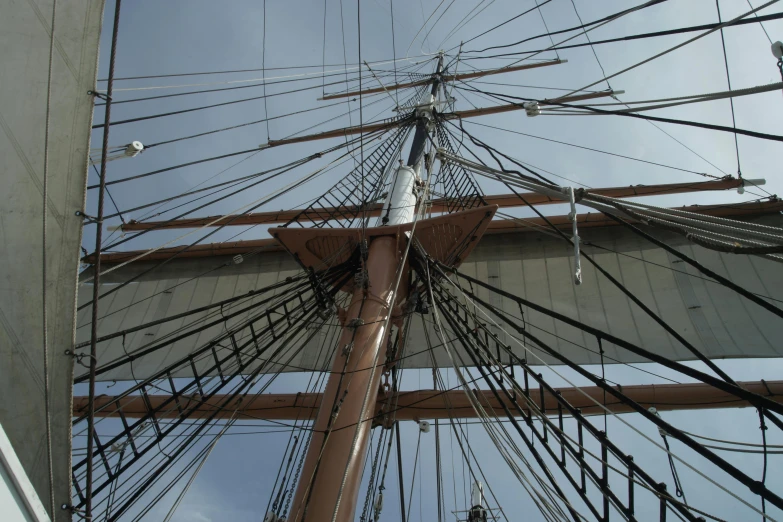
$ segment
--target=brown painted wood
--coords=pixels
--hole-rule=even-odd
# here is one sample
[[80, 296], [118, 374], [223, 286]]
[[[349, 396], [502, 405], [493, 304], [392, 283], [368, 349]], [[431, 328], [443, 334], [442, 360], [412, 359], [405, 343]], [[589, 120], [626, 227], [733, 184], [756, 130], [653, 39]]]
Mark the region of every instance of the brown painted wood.
[[[289, 144], [306, 142], [331, 138], [342, 137], [362, 133], [370, 133], [384, 131], [394, 128], [406, 120], [398, 120], [400, 121], [388, 120], [382, 122], [341, 128], [323, 132], [278, 140], [270, 140], [267, 146], [272, 147]], [[512, 111], [523, 110], [522, 104], [515, 103], [446, 113], [440, 115], [447, 119], [461, 119]], [[543, 100], [538, 103], [543, 106], [561, 103], [568, 103], [611, 96], [614, 95], [612, 91], [597, 92]]]
[[[456, 80], [461, 80], [512, 72], [542, 67], [564, 63], [564, 60], [555, 60], [502, 68], [484, 71], [478, 71], [454, 75], [444, 75], [442, 79], [446, 82]], [[428, 78], [421, 81], [393, 84], [383, 87], [364, 89], [360, 91], [355, 91], [331, 94], [318, 99], [320, 101], [330, 100], [377, 93], [419, 86], [432, 83], [432, 79]]]
[[[214, 222], [213, 226], [243, 226], [265, 224], [285, 223], [296, 217], [301, 213], [314, 219], [318, 219], [325, 215], [338, 211], [334, 206], [310, 211], [306, 209], [252, 213], [231, 217], [231, 223], [224, 223], [218, 219], [229, 217], [220, 215], [168, 221], [129, 222], [122, 227], [123, 231], [135, 231], [152, 229], [193, 228], [202, 227]], [[589, 189], [590, 193], [608, 197], [621, 198], [655, 195], [667, 195], [692, 192], [721, 191], [740, 187], [740, 180], [731, 178], [713, 181], [656, 185], [600, 188]], [[483, 196], [488, 205], [497, 205], [502, 208], [524, 206], [524, 204], [516, 194]], [[548, 204], [563, 204], [564, 200], [533, 193], [523, 193], [522, 196], [531, 204], [539, 205]], [[435, 199], [432, 203], [431, 212], [439, 213], [447, 211], [448, 199]], [[366, 213], [371, 217], [380, 215], [383, 203], [373, 205]], [[356, 207], [340, 207], [340, 211], [350, 211]]]
[[[749, 403], [705, 384], [664, 384], [623, 386], [619, 388], [624, 394], [645, 407], [654, 406], [661, 411], [715, 409], [747, 407]], [[234, 408], [238, 408], [237, 420], [280, 420], [313, 419], [321, 403], [321, 394], [305, 393], [301, 394], [266, 394], [232, 402], [217, 414], [217, 418], [230, 418]], [[392, 403], [397, 403], [396, 420], [404, 420], [462, 418], [475, 418], [476, 414], [464, 392], [460, 390], [447, 391], [422, 390], [403, 392], [391, 398]], [[126, 417], [137, 418], [147, 412], [146, 406], [139, 396], [129, 396], [119, 401], [119, 408], [106, 406], [115, 398], [108, 396], [98, 396], [96, 400], [96, 417], [118, 417], [120, 408]], [[557, 389], [570, 404], [589, 415], [603, 411], [590, 400], [603, 401], [603, 391], [598, 387], [589, 386], [580, 389], [562, 388]], [[741, 387], [760, 395], [772, 396], [773, 400], [783, 403], [783, 381], [738, 382]], [[217, 396], [203, 402], [193, 396], [180, 396], [180, 402], [183, 408], [199, 404], [191, 418], [207, 418], [226, 397]], [[502, 412], [502, 407], [490, 390], [475, 391], [482, 404]], [[615, 413], [627, 413], [632, 409], [609, 396], [606, 406]], [[84, 414], [87, 403], [87, 397], [74, 397], [74, 416]], [[556, 398], [545, 391], [545, 403], [548, 413], [557, 413]], [[153, 408], [169, 398], [165, 395], [152, 395], [148, 397]], [[380, 393], [376, 405], [376, 415], [389, 397]], [[176, 418], [179, 410], [172, 408], [158, 418]], [[530, 391], [535, 403], [540, 408], [539, 391]], [[513, 412], [514, 407], [510, 400], [504, 401]], [[521, 407], [525, 404], [521, 398], [517, 400]]]
[[[245, 254], [252, 251], [271, 252], [284, 250], [274, 238], [196, 245], [185, 252], [179, 254], [179, 258], [196, 258]], [[783, 212], [783, 200], [772, 200], [764, 202], [741, 203], [733, 205], [698, 205], [678, 207], [678, 209], [712, 216], [732, 218], [744, 218]], [[548, 226], [542, 218], [525, 218], [519, 221], [509, 220], [495, 220], [490, 223], [485, 234], [497, 234], [535, 231], [541, 226]], [[614, 226], [618, 224], [597, 213], [578, 214], [578, 223], [580, 227], [593, 227]], [[117, 264], [128, 260], [142, 253], [144, 251], [131, 251], [119, 253], [102, 253], [102, 264]], [[184, 248], [179, 246], [159, 250], [144, 257], [144, 260], [161, 260], [170, 258]], [[571, 227], [566, 215], [548, 217], [553, 224], [559, 227]], [[485, 198], [501, 207], [508, 206], [502, 200], [507, 196], [490, 196]], [[87, 256], [82, 260], [87, 263], [91, 263], [93, 257]]]

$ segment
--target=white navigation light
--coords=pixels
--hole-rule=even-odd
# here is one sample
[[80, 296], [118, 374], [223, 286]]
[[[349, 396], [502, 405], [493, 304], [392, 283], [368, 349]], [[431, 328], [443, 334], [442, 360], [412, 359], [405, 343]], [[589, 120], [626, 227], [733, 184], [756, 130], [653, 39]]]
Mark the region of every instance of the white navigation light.
[[783, 59], [783, 42], [779, 41], [775, 41], [771, 46], [771, 50], [773, 55], [779, 60]]

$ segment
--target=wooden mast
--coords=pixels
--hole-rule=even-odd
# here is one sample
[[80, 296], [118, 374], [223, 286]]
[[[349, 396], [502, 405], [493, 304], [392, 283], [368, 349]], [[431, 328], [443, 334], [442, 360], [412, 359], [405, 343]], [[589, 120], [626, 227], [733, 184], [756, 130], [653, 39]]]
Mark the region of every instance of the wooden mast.
[[[408, 238], [395, 226], [411, 222], [416, 208], [416, 185], [428, 134], [429, 116], [420, 113], [407, 164], [397, 170], [394, 186], [386, 200], [387, 211], [383, 220], [391, 235], [377, 235], [371, 238], [364, 237], [363, 267], [346, 313], [341, 336], [332, 369], [315, 422], [289, 517], [289, 522], [304, 521], [308, 513], [310, 519], [353, 522], [361, 479], [382, 372], [377, 365], [384, 361], [391, 317], [396, 305], [407, 295], [409, 271], [402, 255]], [[429, 98], [431, 105], [437, 95], [443, 63], [441, 54]], [[293, 241], [287, 245], [287, 239], [280, 233], [277, 238], [293, 253]]]

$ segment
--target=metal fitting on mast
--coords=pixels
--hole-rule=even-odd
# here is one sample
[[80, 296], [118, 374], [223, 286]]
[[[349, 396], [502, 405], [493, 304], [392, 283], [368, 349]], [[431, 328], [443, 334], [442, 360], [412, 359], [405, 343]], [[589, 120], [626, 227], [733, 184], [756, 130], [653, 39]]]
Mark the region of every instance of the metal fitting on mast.
[[522, 104], [528, 117], [534, 117], [540, 115], [541, 111], [539, 103], [536, 101], [529, 101]]
[[484, 504], [483, 485], [480, 481], [475, 481], [472, 487], [471, 498], [471, 507], [468, 513], [468, 522], [487, 522], [487, 512], [483, 505]]

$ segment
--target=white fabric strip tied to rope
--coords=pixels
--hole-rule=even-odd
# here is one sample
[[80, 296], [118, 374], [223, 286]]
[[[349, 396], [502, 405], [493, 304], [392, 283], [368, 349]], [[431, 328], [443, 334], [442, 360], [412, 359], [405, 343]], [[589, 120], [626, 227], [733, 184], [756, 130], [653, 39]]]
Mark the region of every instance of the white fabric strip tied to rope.
[[582, 279], [580, 253], [580, 240], [577, 228], [577, 216], [575, 195], [574, 187], [567, 187], [570, 205], [570, 210], [568, 217], [572, 224], [572, 238], [574, 250], [575, 271], [574, 276], [574, 281], [576, 285], [581, 285]]

